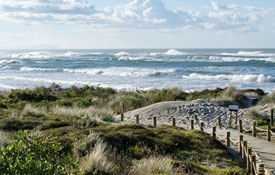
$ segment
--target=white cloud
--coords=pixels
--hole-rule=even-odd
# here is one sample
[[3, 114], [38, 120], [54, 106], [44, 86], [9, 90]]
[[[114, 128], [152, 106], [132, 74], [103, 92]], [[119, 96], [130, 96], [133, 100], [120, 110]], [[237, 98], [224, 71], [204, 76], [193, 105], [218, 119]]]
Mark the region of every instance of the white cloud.
[[160, 0], [134, 0], [127, 4], [122, 4], [116, 7], [110, 7], [103, 9], [97, 9], [91, 4], [84, 0], [0, 0], [0, 21], [9, 22], [17, 22], [29, 24], [40, 23], [68, 23], [87, 24], [96, 27], [108, 28], [139, 29], [156, 29], [160, 30], [175, 29], [187, 30], [195, 28], [207, 30], [228, 31], [255, 32], [263, 29], [262, 22], [266, 28], [271, 27], [274, 20], [275, 8], [261, 8], [250, 6], [242, 6], [234, 4], [223, 5], [210, 0], [209, 7], [206, 11], [199, 11], [195, 9], [187, 9], [183, 7], [175, 9], [167, 9], [164, 3]]

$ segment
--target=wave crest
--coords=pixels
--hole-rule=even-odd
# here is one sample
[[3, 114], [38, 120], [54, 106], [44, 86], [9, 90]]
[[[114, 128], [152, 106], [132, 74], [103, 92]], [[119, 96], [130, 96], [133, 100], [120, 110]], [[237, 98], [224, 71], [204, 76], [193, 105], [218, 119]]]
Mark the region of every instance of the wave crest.
[[254, 75], [228, 75], [224, 74], [214, 75], [205, 75], [194, 73], [191, 74], [182, 76], [182, 78], [187, 79], [197, 79], [204, 80], [217, 81], [226, 80], [224, 81], [239, 82], [259, 82], [257, 83], [264, 82], [275, 82], [275, 77], [269, 76], [265, 76], [264, 74]]

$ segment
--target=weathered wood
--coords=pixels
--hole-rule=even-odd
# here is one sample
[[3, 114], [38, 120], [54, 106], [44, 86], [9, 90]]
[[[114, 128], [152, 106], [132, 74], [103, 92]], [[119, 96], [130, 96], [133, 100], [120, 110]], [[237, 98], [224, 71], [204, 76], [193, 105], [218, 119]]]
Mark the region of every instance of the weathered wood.
[[204, 125], [204, 122], [200, 122], [200, 130], [203, 131], [204, 131], [204, 127], [203, 129]]
[[271, 129], [271, 126], [267, 126], [267, 141], [271, 141], [271, 131], [270, 133]]
[[256, 122], [255, 120], [252, 124], [252, 136], [255, 137], [256, 137]]
[[250, 148], [248, 148], [247, 151], [248, 155], [247, 153], [246, 160], [246, 164], [247, 172], [250, 173], [251, 173], [251, 163], [250, 158], [252, 153], [252, 149]]
[[239, 124], [238, 123], [238, 111], [235, 112], [236, 116], [235, 121], [235, 125]]
[[230, 147], [230, 132], [227, 132], [226, 142], [228, 147]]
[[196, 113], [194, 116], [195, 121], [196, 120], [198, 120], [198, 115]]
[[258, 173], [258, 175], [264, 175], [265, 174], [265, 170], [264, 166], [265, 168], [264, 164], [259, 164]]
[[191, 128], [191, 130], [194, 130], [194, 120], [192, 120], [194, 119], [190, 120]]
[[136, 124], [139, 124], [139, 115], [135, 115], [136, 117]]
[[243, 149], [242, 153], [242, 157], [245, 161], [246, 160], [246, 156], [245, 153], [247, 150], [247, 141], [243, 141], [243, 145], [242, 149]]
[[242, 120], [239, 120], [239, 132], [242, 133], [243, 133], [243, 131]]
[[221, 117], [219, 115], [218, 120], [218, 125], [221, 129], [222, 126], [221, 123]]
[[155, 128], [157, 125], [157, 117], [153, 117], [153, 124]]
[[125, 104], [123, 102], [122, 107], [122, 113], [126, 112], [125, 111]]
[[231, 128], [232, 122], [232, 111], [230, 111], [228, 123], [228, 127]]
[[239, 138], [239, 152], [241, 156], [243, 153], [243, 147], [242, 149], [243, 145], [243, 135], [240, 135]]
[[124, 121], [124, 113], [121, 113], [121, 121]]
[[173, 120], [172, 126], [175, 127], [176, 125], [176, 119], [174, 117]]
[[254, 167], [255, 165], [255, 169], [257, 172], [256, 160], [256, 156], [255, 155], [251, 155], [251, 161], [250, 166], [251, 172], [252, 174], [256, 174], [256, 172], [254, 171]]
[[214, 125], [212, 132], [212, 136], [215, 140], [216, 138], [216, 127]]
[[274, 124], [274, 109], [271, 109], [270, 120], [270, 125], [273, 126]]

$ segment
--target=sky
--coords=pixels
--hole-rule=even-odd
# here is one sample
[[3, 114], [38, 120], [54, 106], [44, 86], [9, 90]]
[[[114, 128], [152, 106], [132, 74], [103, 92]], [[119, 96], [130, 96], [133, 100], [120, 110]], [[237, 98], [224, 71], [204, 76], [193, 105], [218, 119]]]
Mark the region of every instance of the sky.
[[98, 49], [127, 48], [275, 48], [275, 1], [273, 0], [202, 0], [0, 0], [0, 49]]

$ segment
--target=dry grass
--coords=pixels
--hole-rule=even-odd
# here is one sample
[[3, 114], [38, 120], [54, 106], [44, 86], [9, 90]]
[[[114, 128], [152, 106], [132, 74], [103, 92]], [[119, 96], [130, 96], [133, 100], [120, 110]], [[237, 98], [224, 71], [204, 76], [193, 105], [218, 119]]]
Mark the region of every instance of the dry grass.
[[167, 175], [174, 175], [176, 174], [173, 170], [172, 160], [170, 158], [166, 157], [159, 157], [154, 156], [144, 159], [142, 159], [134, 163], [129, 174], [132, 175], [150, 175], [154, 174]]
[[9, 143], [12, 138], [14, 134], [12, 132], [8, 132], [6, 131], [0, 130], [0, 148], [5, 146]]
[[236, 96], [238, 92], [236, 88], [232, 85], [231, 85], [223, 92], [222, 93], [222, 94], [215, 99], [218, 101], [233, 101]]
[[79, 117], [84, 118], [82, 117], [93, 119], [98, 119], [103, 115], [108, 115], [112, 116], [113, 113], [112, 112], [110, 109], [103, 108], [99, 108], [91, 107], [87, 108], [71, 107], [65, 107], [57, 106], [52, 109], [53, 114], [60, 115], [72, 117]]
[[21, 114], [22, 114], [21, 116], [25, 114], [29, 114], [31, 113], [32, 115], [39, 116], [46, 115], [47, 113], [47, 109], [44, 107], [39, 107], [32, 104], [26, 104]]
[[81, 161], [80, 166], [80, 174], [84, 175], [89, 174], [101, 174], [101, 172], [107, 173], [111, 173], [114, 167], [112, 162], [108, 161], [108, 156], [107, 158], [108, 153], [107, 150], [107, 146], [100, 138], [95, 145], [92, 151]]

